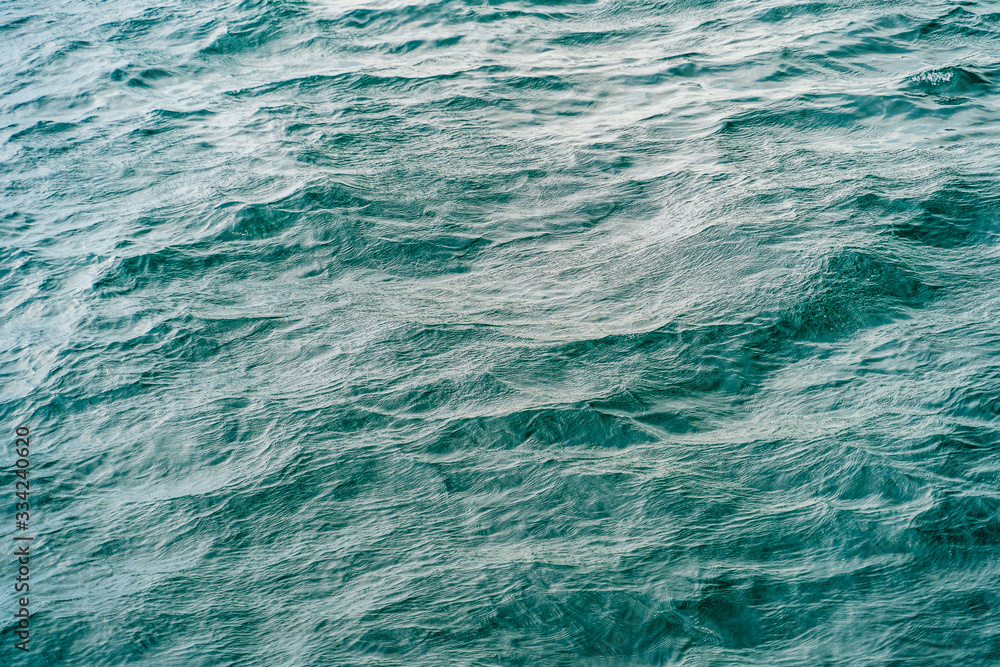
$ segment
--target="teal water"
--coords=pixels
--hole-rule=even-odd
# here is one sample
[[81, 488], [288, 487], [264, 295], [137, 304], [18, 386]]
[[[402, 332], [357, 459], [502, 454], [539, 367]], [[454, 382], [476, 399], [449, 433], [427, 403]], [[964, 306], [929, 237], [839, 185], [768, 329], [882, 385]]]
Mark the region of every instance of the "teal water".
[[[0, 429], [32, 428], [32, 650], [14, 652], [13, 475], [3, 485], [0, 651], [10, 665], [416, 665], [1000, 665], [1000, 124], [1000, 4], [974, 2], [521, 0], [238, 1], [8, 0], [0, 8]], [[13, 434], [0, 462], [14, 470]]]

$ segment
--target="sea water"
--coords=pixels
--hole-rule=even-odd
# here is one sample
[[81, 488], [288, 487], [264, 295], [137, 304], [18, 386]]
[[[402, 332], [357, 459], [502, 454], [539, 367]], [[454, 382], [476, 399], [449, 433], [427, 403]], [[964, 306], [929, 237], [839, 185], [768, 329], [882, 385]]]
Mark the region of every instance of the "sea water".
[[[0, 5], [0, 405], [4, 559], [0, 574], [5, 665], [287, 666], [596, 665], [1000, 665], [1000, 5], [986, 2], [522, 0], [8, 0]], [[14, 537], [32, 535], [29, 652], [17, 650]], [[15, 427], [30, 428], [30, 528], [15, 527]]]

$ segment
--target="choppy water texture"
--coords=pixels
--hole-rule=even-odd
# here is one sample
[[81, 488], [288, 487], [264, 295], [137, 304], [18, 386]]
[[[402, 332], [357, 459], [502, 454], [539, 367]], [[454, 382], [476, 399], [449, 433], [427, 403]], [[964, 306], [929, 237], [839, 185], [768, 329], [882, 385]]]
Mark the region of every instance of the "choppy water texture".
[[[970, 2], [570, 1], [60, 1], [12, 0], [0, 5], [0, 364], [4, 467], [13, 467], [13, 426], [30, 425], [33, 441], [32, 652], [12, 650], [13, 565], [2, 566], [3, 652], [19, 665], [1000, 665], [1000, 133], [1000, 5]], [[3, 539], [10, 546], [14, 508], [4, 500]]]

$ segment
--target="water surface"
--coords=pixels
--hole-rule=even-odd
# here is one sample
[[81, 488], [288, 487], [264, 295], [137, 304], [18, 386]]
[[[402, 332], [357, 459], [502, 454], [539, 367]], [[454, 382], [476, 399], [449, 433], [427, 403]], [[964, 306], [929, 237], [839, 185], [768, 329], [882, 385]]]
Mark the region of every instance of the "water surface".
[[[12, 665], [121, 665], [1000, 665], [1000, 142], [1000, 5], [975, 2], [575, 1], [10, 0], [0, 10], [0, 424], [33, 429], [33, 649]], [[13, 626], [5, 610], [1, 649], [12, 656]], [[3, 610], [14, 608], [13, 590], [2, 584]], [[13, 514], [1, 521], [10, 545]]]

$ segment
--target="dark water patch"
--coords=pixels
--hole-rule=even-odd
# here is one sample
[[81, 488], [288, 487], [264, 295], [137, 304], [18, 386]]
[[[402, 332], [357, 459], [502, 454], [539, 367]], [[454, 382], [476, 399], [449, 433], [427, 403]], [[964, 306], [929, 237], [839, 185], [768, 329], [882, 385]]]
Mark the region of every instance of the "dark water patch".
[[962, 104], [968, 101], [968, 97], [979, 97], [992, 93], [994, 87], [991, 80], [981, 73], [968, 68], [954, 67], [948, 67], [940, 69], [925, 71], [911, 77], [903, 88], [905, 92], [915, 95], [932, 97], [940, 104], [949, 105]]
[[755, 20], [766, 23], [779, 23], [786, 20], [805, 16], [810, 17], [816, 17], [836, 11], [837, 7], [828, 3], [818, 2], [787, 5], [775, 6], [762, 11], [755, 15]]
[[469, 111], [496, 108], [510, 108], [512, 105], [508, 102], [494, 99], [464, 95], [458, 95], [440, 100], [436, 100], [432, 103], [424, 105], [429, 108], [435, 108], [458, 111]]
[[640, 423], [655, 427], [660, 433], [679, 434], [685, 434], [694, 433], [700, 430], [697, 423], [703, 418], [702, 414], [696, 417], [686, 410], [680, 411], [671, 410], [663, 411], [654, 410], [635, 414], [633, 418]]
[[452, 0], [442, 0], [423, 4], [413, 4], [391, 9], [360, 8], [352, 9], [334, 19], [319, 19], [318, 24], [322, 29], [332, 31], [347, 29], [353, 29], [370, 34], [378, 34], [399, 28], [409, 23], [420, 21], [433, 25], [432, 19], [448, 17], [452, 21], [468, 20], [473, 14], [463, 3]]
[[888, 12], [872, 17], [863, 23], [861, 28], [857, 28], [850, 33], [853, 35], [865, 32], [889, 32], [912, 28], [921, 22], [921, 19], [909, 13], [901, 13]]
[[167, 320], [158, 324], [146, 333], [120, 343], [113, 343], [104, 349], [106, 353], [131, 353], [139, 349], [160, 352], [165, 360], [193, 363], [203, 362], [221, 353], [248, 335], [265, 336], [280, 325], [279, 321], [272, 318], [248, 318], [214, 319], [185, 316], [184, 318]]
[[291, 27], [293, 19], [304, 18], [307, 14], [300, 3], [276, 3], [266, 5], [267, 11], [253, 11], [250, 18], [225, 24], [223, 33], [217, 37], [207, 46], [201, 49], [198, 54], [204, 57], [237, 55], [266, 48], [284, 36], [286, 27]]
[[158, 68], [149, 68], [140, 72], [139, 77], [145, 80], [157, 80], [174, 76], [172, 73], [166, 70]]
[[559, 91], [572, 89], [572, 82], [563, 77], [551, 76], [521, 76], [519, 77], [512, 77], [504, 80], [505, 86], [518, 90], [524, 89], [529, 90], [546, 90]]
[[[0, 218], [0, 224], [5, 232], [23, 233], [31, 229], [36, 220], [34, 216], [28, 213], [18, 211], [4, 212]], [[12, 247], [8, 252], [24, 252], [24, 250], [19, 248], [15, 250]], [[0, 257], [4, 256], [0, 253]], [[1, 253], [6, 251], [0, 251]]]
[[162, 386], [162, 382], [158, 381], [153, 377], [140, 377], [137, 381], [116, 383], [110, 386], [95, 387], [90, 378], [64, 382], [60, 392], [41, 409], [42, 414], [49, 412], [54, 416], [62, 411], [70, 410], [83, 413], [95, 409], [99, 409], [100, 405], [110, 403], [129, 403], [139, 400], [154, 400]]
[[148, 68], [141, 71], [136, 75], [130, 77], [128, 71], [117, 67], [110, 75], [111, 80], [116, 82], [125, 81], [127, 86], [131, 87], [146, 88], [152, 88], [156, 82], [162, 79], [173, 78], [175, 74], [164, 69], [156, 68]]
[[505, 385], [490, 375], [471, 374], [463, 378], [440, 377], [432, 379], [422, 385], [415, 387], [404, 381], [395, 384], [379, 391], [376, 397], [378, 411], [409, 418], [419, 416], [430, 416], [442, 412], [442, 406], [453, 406], [457, 409], [470, 404], [481, 404], [507, 396], [510, 392]]
[[171, 121], [194, 120], [207, 118], [215, 115], [215, 112], [207, 109], [195, 109], [186, 111], [165, 109], [154, 109], [148, 113], [153, 118]]
[[[424, 231], [422, 240], [378, 224], [364, 223], [336, 211], [320, 210], [308, 214], [256, 205], [244, 208], [236, 216], [236, 223], [213, 240], [166, 248], [120, 259], [95, 286], [108, 295], [144, 290], [167, 281], [184, 284], [190, 276], [209, 272], [219, 280], [239, 280], [284, 263], [289, 271], [299, 271], [306, 261], [318, 262], [340, 271], [350, 268], [361, 268], [387, 275], [405, 276], [467, 272], [472, 258], [492, 243], [480, 237], [450, 233], [445, 230]], [[327, 275], [326, 271], [312, 271], [313, 275]]]
[[[1000, 638], [993, 634], [969, 635], [961, 631], [970, 623], [978, 625], [991, 623], [993, 613], [986, 615], [955, 611], [947, 616], [948, 607], [934, 601], [929, 601], [920, 610], [903, 615], [892, 636], [894, 643], [894, 665], [918, 664], [927, 663], [927, 653], [932, 653], [949, 662], [962, 662], [966, 660], [985, 663], [993, 662], [1000, 653]], [[948, 595], [952, 600], [960, 596]]]
[[[611, 363], [629, 365], [633, 359], [649, 369], [635, 391], [592, 402], [595, 407], [627, 414], [641, 422], [676, 433], [697, 431], [703, 418], [711, 418], [711, 412], [694, 410], [657, 408], [665, 399], [676, 400], [679, 407], [693, 393], [715, 393], [745, 398], [756, 392], [769, 375], [801, 356], [800, 343], [836, 340], [862, 329], [877, 326], [905, 316], [906, 309], [923, 307], [937, 295], [937, 289], [923, 284], [903, 262], [883, 258], [869, 252], [849, 249], [829, 257], [804, 283], [801, 295], [790, 308], [772, 313], [764, 313], [730, 324], [679, 328], [674, 324], [643, 334], [618, 335], [558, 345], [545, 353], [571, 368], [578, 364]], [[669, 382], [651, 381], [653, 369], [671, 378]]]
[[954, 179], [949, 184], [917, 202], [910, 201], [898, 204], [891, 204], [891, 209], [916, 208], [915, 214], [893, 224], [892, 233], [900, 237], [935, 247], [946, 248], [958, 248], [991, 241], [997, 237], [996, 219], [1000, 212], [1000, 199], [992, 182], [982, 178], [972, 177], [965, 179]]
[[[600, 659], [633, 660], [641, 664], [664, 664], [682, 657], [693, 636], [706, 641], [705, 630], [697, 626], [693, 619], [663, 602], [632, 592], [620, 592], [603, 588], [582, 588], [572, 584], [573, 576], [542, 570], [528, 575], [528, 580], [518, 590], [510, 592], [496, 607], [496, 612], [489, 620], [489, 634], [544, 633], [545, 627], [559, 627], [563, 631], [550, 637], [540, 649], [558, 662], [572, 658], [591, 660]], [[552, 581], [547, 594], [539, 596], [532, 591], [539, 584], [531, 581], [536, 578]]]
[[[216, 269], [235, 261], [224, 252], [213, 252], [208, 244], [192, 244], [185, 247], [170, 247], [159, 250], [118, 259], [105, 275], [95, 283], [95, 288], [107, 296], [141, 290], [151, 285], [162, 284], [162, 280], [168, 277], [172, 280], [182, 282], [189, 276], [198, 275], [203, 271]], [[246, 270], [233, 267], [241, 273]]]
[[808, 74], [810, 70], [794, 65], [787, 64], [778, 66], [774, 72], [760, 79], [761, 82], [782, 81], [802, 76]]
[[[854, 102], [859, 114], [865, 118], [882, 119], [897, 117], [909, 121], [930, 118], [947, 119], [961, 112], [959, 108], [953, 109], [929, 108], [925, 105], [915, 104], [905, 96], [889, 95], [880, 95], [876, 96], [857, 96]], [[967, 100], [949, 102], [956, 104], [965, 103]], [[938, 99], [939, 104], [943, 103]]]
[[238, 6], [238, 10], [244, 12], [254, 12], [268, 15], [276, 19], [286, 19], [300, 16], [304, 10], [309, 8], [309, 2], [306, 0], [242, 0]]
[[372, 239], [359, 251], [342, 247], [340, 258], [346, 265], [355, 265], [394, 276], [441, 275], [466, 273], [472, 270], [470, 263], [477, 253], [491, 244], [488, 240], [476, 237], [437, 233], [423, 241], [411, 238], [396, 238], [383, 243]]
[[674, 323], [647, 333], [620, 335], [556, 345], [536, 360], [523, 359], [518, 362], [527, 367], [554, 359], [567, 371], [574, 370], [581, 372], [590, 365], [606, 363], [633, 369], [637, 378], [626, 384], [622, 392], [594, 399], [588, 403], [600, 409], [624, 414], [638, 421], [670, 433], [696, 432], [719, 417], [715, 410], [694, 401], [694, 397], [707, 394], [719, 394], [738, 404], [757, 391], [766, 377], [794, 358], [795, 337], [790, 335], [784, 321], [776, 317], [760, 317], [730, 324], [679, 327]]
[[[927, 445], [948, 454], [968, 454], [973, 457], [969, 462], [971, 464], [980, 462], [978, 452], [985, 450], [991, 452], [1000, 448], [1000, 424], [993, 426], [978, 424], [974, 426], [966, 424], [959, 424], [951, 427], [948, 433], [933, 436]], [[1000, 387], [996, 392], [1000, 395]]]
[[[319, 182], [300, 188], [288, 196], [266, 204], [249, 204], [239, 205], [233, 215], [233, 221], [228, 230], [215, 238], [219, 242], [238, 240], [262, 240], [278, 235], [302, 222], [304, 214], [346, 214], [360, 211], [372, 206], [376, 203], [362, 196], [359, 191], [335, 182]], [[223, 204], [223, 208], [229, 208], [233, 203]]]
[[1000, 418], [1000, 368], [993, 366], [970, 374], [964, 386], [952, 390], [944, 401], [942, 406], [951, 414], [957, 417], [978, 420], [987, 425], [994, 423]]
[[485, 24], [492, 24], [510, 20], [521, 19], [538, 19], [542, 21], [561, 21], [571, 19], [573, 15], [561, 12], [530, 12], [519, 10], [508, 10], [484, 13], [477, 13], [474, 19], [476, 23]]
[[24, 16], [18, 17], [0, 24], [0, 31], [13, 31], [25, 26], [33, 21], [37, 20], [38, 16]]
[[75, 123], [58, 122], [42, 120], [37, 122], [32, 126], [19, 131], [13, 134], [9, 137], [8, 141], [15, 141], [38, 136], [43, 136], [56, 134], [73, 130], [79, 126]]
[[539, 448], [563, 448], [623, 449], [636, 445], [655, 441], [654, 435], [630, 419], [600, 412], [584, 406], [567, 406], [526, 410], [498, 417], [482, 417], [451, 420], [438, 429], [432, 438], [427, 439], [424, 445], [427, 451], [439, 454], [477, 448], [500, 449], [512, 449], [520, 447]]
[[338, 93], [346, 90], [370, 92], [391, 91], [399, 93], [410, 92], [421, 86], [425, 86], [436, 82], [461, 77], [462, 71], [448, 74], [425, 77], [382, 76], [363, 73], [346, 73], [334, 75], [316, 75], [286, 80], [256, 87], [231, 91], [227, 91], [227, 95], [238, 98], [250, 98], [278, 93], [285, 96], [297, 93], [305, 93], [312, 94], [324, 92]]
[[418, 49], [419, 48], [424, 45], [424, 41], [420, 40], [411, 40], [404, 43], [391, 46], [386, 49], [387, 53], [398, 55], [408, 53]]
[[947, 548], [996, 549], [1000, 543], [1000, 498], [955, 490], [942, 494], [935, 498], [934, 506], [918, 515], [913, 523], [913, 530], [929, 543]]
[[897, 216], [915, 211], [918, 204], [911, 199], [903, 197], [893, 197], [884, 192], [890, 188], [885, 186], [878, 192], [867, 192], [856, 197], [851, 195], [845, 203], [844, 208], [856, 210], [862, 212], [871, 212], [885, 216]]
[[[28, 251], [22, 248], [8, 246], [0, 249], [0, 285], [7, 287], [9, 283], [21, 278], [37, 263]], [[14, 218], [29, 220], [28, 216], [22, 216], [15, 214], [7, 214], [4, 221]]]
[[[590, 5], [598, 4], [600, 0], [525, 0], [524, 5], [529, 6], [539, 6], [543, 7], [554, 6], [567, 6]], [[486, 4], [492, 6], [500, 6], [510, 4], [510, 0], [486, 0]]]
[[923, 283], [916, 272], [900, 261], [859, 249], [845, 249], [827, 257], [819, 271], [813, 274], [805, 286], [803, 301], [793, 310], [783, 315], [777, 329], [794, 340], [822, 340], [848, 335], [860, 329], [884, 324], [903, 314], [903, 308], [922, 308], [935, 297], [938, 289]]
[[48, 58], [50, 66], [59, 63], [73, 63], [69, 56], [85, 50], [93, 48], [95, 46], [92, 42], [85, 40], [71, 40], [61, 46]]
[[[395, 349], [401, 341], [407, 341], [406, 349], [391, 353], [393, 358], [397, 358], [403, 366], [423, 360], [431, 360], [452, 350], [461, 349], [469, 350], [497, 343], [498, 328], [486, 325], [460, 325], [456, 324], [440, 325], [414, 323], [392, 331], [385, 339], [386, 350]], [[484, 377], [482, 379], [491, 383], [496, 378]], [[448, 367], [453, 362], [447, 362]]]
[[989, 488], [1000, 467], [1000, 460], [995, 455], [1000, 438], [1000, 430], [978, 421], [958, 418], [955, 423], [943, 425], [933, 436], [924, 436], [908, 445], [908, 457], [919, 462], [920, 468], [946, 479], [961, 479], [967, 481], [972, 488]]
[[[657, 86], [678, 79], [690, 79], [719, 73], [731, 68], [725, 67], [708, 67], [692, 62], [681, 62], [654, 73], [617, 76], [613, 80], [627, 86]], [[673, 58], [667, 62], [675, 62]]]
[[103, 31], [111, 33], [107, 40], [114, 42], [127, 42], [148, 36], [163, 25], [168, 24], [174, 17], [167, 8], [161, 7], [145, 8], [138, 17], [106, 23], [101, 27]]
[[913, 50], [906, 40], [900, 40], [893, 37], [866, 34], [862, 33], [852, 41], [841, 45], [824, 52], [817, 63], [820, 64], [825, 61], [832, 62], [854, 63], [872, 55], [907, 54]]
[[566, 47], [586, 47], [629, 40], [632, 36], [632, 32], [621, 30], [609, 30], [607, 31], [589, 31], [575, 32], [561, 35], [550, 40], [550, 43], [555, 46]]
[[138, 142], [150, 137], [152, 137], [178, 129], [180, 126], [170, 123], [157, 122], [145, 127], [135, 129], [128, 133], [128, 137], [133, 140]]
[[447, 48], [456, 45], [464, 39], [464, 35], [455, 35], [455, 36], [439, 39], [433, 41], [433, 46], [437, 48]]
[[709, 628], [713, 636], [725, 647], [738, 649], [754, 647], [767, 640], [766, 626], [760, 612], [750, 602], [748, 591], [737, 583], [726, 578], [718, 578], [703, 588], [697, 600], [683, 602], [677, 605], [679, 611], [689, 613], [697, 619], [703, 627]]
[[[852, 101], [845, 101], [840, 104], [830, 105], [828, 100], [823, 100], [819, 105], [811, 100], [804, 100], [790, 108], [753, 109], [735, 114], [724, 120], [719, 128], [718, 133], [723, 136], [741, 133], [753, 133], [772, 128], [784, 128], [798, 130], [830, 131], [834, 128], [849, 129], [858, 125], [868, 114], [860, 112]], [[916, 107], [912, 104], [908, 104], [910, 110]]]
[[[311, 521], [311, 512], [303, 511], [333, 496], [340, 503], [347, 503], [366, 494], [377, 493], [379, 483], [385, 481], [385, 467], [372, 453], [356, 447], [352, 452], [354, 458], [318, 453], [311, 450], [297, 450], [296, 454], [258, 479], [239, 488], [224, 490], [198, 496], [187, 496], [166, 504], [160, 511], [171, 511], [197, 518], [199, 522], [213, 526], [213, 542], [210, 546], [217, 557], [270, 543], [282, 533], [279, 525], [268, 529], [255, 531], [255, 523], [279, 497], [284, 497], [283, 519], [299, 524]], [[332, 516], [325, 519], [324, 528], [331, 531], [345, 528], [348, 524]], [[192, 538], [198, 534], [195, 526], [191, 525]]]
[[990, 38], [996, 35], [997, 31], [996, 27], [988, 24], [984, 26], [977, 14], [969, 11], [962, 7], [955, 7], [939, 17], [926, 21], [922, 21], [912, 29], [893, 35], [897, 39], [911, 41], [925, 39], [960, 38], [965, 39]]

